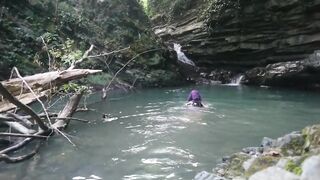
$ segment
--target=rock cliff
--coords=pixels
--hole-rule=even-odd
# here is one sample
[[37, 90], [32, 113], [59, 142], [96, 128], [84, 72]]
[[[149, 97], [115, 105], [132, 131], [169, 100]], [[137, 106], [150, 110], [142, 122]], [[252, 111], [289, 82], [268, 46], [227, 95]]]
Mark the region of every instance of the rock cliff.
[[[272, 64], [279, 63], [299, 64], [300, 61], [306, 59], [317, 50], [320, 48], [320, 14], [318, 10], [320, 7], [320, 0], [287, 0], [283, 1], [265, 0], [260, 1], [244, 0], [198, 0], [194, 1], [186, 0], [180, 0], [169, 3], [163, 0], [170, 8], [164, 9], [155, 9], [152, 1], [150, 1], [149, 11], [152, 11], [154, 26], [154, 31], [161, 37], [168, 42], [174, 41], [180, 43], [189, 57], [195, 61], [198, 66], [208, 67], [212, 70], [217, 68], [228, 69], [234, 72], [244, 72], [255, 67], [259, 67], [267, 70]], [[302, 85], [311, 85], [300, 81], [293, 82]], [[311, 70], [309, 74], [316, 75], [319, 73]], [[280, 85], [277, 83], [268, 83], [265, 85]], [[311, 83], [319, 84], [319, 80]], [[283, 84], [292, 84], [292, 82]], [[251, 83], [250, 78], [248, 83]]]

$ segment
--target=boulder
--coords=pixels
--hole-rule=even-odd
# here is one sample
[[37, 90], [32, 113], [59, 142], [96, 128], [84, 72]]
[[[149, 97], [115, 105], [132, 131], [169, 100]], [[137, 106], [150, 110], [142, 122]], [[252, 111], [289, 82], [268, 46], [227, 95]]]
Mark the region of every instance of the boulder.
[[317, 156], [313, 156], [305, 160], [302, 165], [302, 170], [303, 172], [301, 176], [301, 180], [319, 180], [320, 178], [320, 157], [319, 155]]
[[298, 180], [300, 179], [299, 176], [296, 175], [292, 173], [282, 169], [278, 167], [273, 166], [258, 172], [253, 175], [248, 179], [251, 180]]

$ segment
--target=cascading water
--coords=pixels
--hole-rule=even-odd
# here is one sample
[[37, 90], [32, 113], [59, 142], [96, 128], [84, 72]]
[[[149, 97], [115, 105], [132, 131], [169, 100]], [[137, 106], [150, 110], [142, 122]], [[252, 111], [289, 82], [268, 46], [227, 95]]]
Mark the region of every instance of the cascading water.
[[241, 85], [241, 82], [244, 77], [244, 75], [239, 75], [235, 76], [233, 79], [232, 77], [231, 83], [227, 84], [229, 86], [237, 86]]
[[176, 51], [178, 60], [179, 61], [185, 64], [188, 64], [192, 66], [195, 66], [195, 63], [186, 56], [181, 50], [182, 46], [179, 44], [174, 43], [174, 50]]

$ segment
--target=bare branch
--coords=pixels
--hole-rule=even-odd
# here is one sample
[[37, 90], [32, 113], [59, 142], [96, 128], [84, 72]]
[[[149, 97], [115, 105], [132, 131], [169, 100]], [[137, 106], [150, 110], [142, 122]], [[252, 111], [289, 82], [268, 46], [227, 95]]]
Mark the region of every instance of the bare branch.
[[49, 60], [48, 64], [49, 68], [48, 68], [50, 72], [51, 70], [51, 61], [52, 63], [51, 57], [49, 51], [49, 49], [43, 37], [41, 35], [40, 38], [41, 38], [44, 45], [45, 46], [48, 58], [48, 62]]
[[77, 64], [81, 63], [82, 61], [88, 58], [89, 53], [93, 50], [94, 46], [95, 45], [91, 45], [89, 49], [83, 54], [82, 58], [76, 61], [72, 62], [71, 66], [67, 69], [70, 70], [71, 70], [75, 68]]
[[[50, 118], [48, 114], [45, 106], [41, 100], [39, 98], [34, 92], [27, 82], [24, 79], [20, 74], [17, 68], [16, 67], [12, 68], [14, 69], [17, 75], [22, 81], [29, 90], [40, 104], [41, 104], [42, 108], [46, 115], [48, 121], [51, 126]], [[43, 123], [40, 117], [36, 114], [32, 117], [34, 118], [38, 118], [34, 120], [39, 124], [40, 128], [42, 128], [43, 130], [47, 130], [48, 130], [48, 129], [45, 124]], [[38, 121], [41, 121], [42, 124], [40, 125]], [[43, 128], [45, 126], [46, 128], [44, 129]]]
[[130, 49], [130, 47], [127, 47], [119, 50], [117, 50], [110, 52], [97, 55], [88, 56], [88, 58], [94, 58], [103, 56], [107, 56], [113, 54], [126, 50]]
[[60, 117], [61, 118], [57, 117], [53, 117], [52, 119], [63, 120], [72, 120], [81, 122], [85, 123], [89, 123], [91, 121], [87, 120], [78, 118], [68, 117], [64, 118]]
[[[35, 139], [33, 138], [27, 138], [22, 141], [14, 145], [0, 151], [0, 155], [3, 154], [4, 154], [17, 150], [26, 145]], [[40, 131], [34, 134], [35, 135], [43, 135], [48, 133], [49, 132]]]
[[138, 54], [128, 61], [121, 67], [123, 68], [121, 68], [116, 72], [111, 80], [108, 85], [103, 88], [103, 91], [102, 89], [103, 94], [102, 98], [105, 99], [106, 99], [107, 95], [107, 93], [112, 83], [120, 72], [129, 64], [138, 57], [144, 54], [155, 51], [159, 50], [159, 48], [157, 49], [153, 49], [146, 51], [143, 52]]
[[5, 136], [20, 137], [30, 137], [43, 139], [47, 139], [48, 137], [49, 136], [44, 136], [29, 134], [24, 134], [10, 133], [0, 133], [0, 136]]

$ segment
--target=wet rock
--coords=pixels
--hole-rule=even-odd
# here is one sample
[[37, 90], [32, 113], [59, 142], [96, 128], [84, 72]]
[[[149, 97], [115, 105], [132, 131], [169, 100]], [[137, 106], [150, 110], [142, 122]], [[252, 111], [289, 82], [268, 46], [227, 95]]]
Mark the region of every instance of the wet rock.
[[246, 161], [242, 164], [242, 168], [243, 167], [245, 171], [248, 171], [251, 166], [256, 159], [256, 157], [252, 157], [252, 158]]
[[242, 148], [242, 152], [252, 155], [262, 154], [264, 149], [261, 147], [248, 147], [243, 149]]
[[301, 176], [301, 180], [319, 180], [320, 178], [320, 157], [319, 155], [317, 156], [313, 156], [305, 160], [302, 165], [302, 170], [303, 172]]
[[257, 172], [267, 168], [271, 166], [272, 166], [276, 165], [279, 160], [279, 158], [278, 157], [270, 156], [262, 155], [264, 156], [260, 156], [256, 158], [249, 164], [251, 164], [245, 172], [245, 174], [250, 176], [251, 175]]
[[274, 140], [270, 138], [264, 137], [266, 138], [263, 138], [261, 145], [264, 149], [263, 151], [268, 151], [272, 149], [272, 148], [276, 148], [281, 149], [281, 153], [288, 155], [299, 155], [303, 152], [303, 148], [305, 141], [302, 134], [299, 132], [293, 132], [291, 133], [286, 135], [282, 137], [278, 138]]
[[263, 170], [256, 173], [249, 178], [249, 180], [298, 180], [300, 179], [299, 176], [298, 176], [294, 174], [284, 170], [278, 167], [270, 167], [268, 168]]
[[232, 158], [229, 156], [225, 156], [222, 158], [222, 162], [226, 162], [230, 160]]
[[281, 63], [270, 64], [265, 67], [260, 67], [252, 69], [246, 72], [246, 79], [248, 84], [264, 85], [273, 86], [292, 86], [303, 85], [311, 88], [316, 85], [320, 83], [320, 79], [319, 75], [320, 71], [320, 51], [316, 51], [308, 57], [299, 61], [279, 62]]
[[223, 84], [230, 83], [234, 74], [233, 72], [229, 70], [219, 69], [214, 69], [216, 70], [212, 70], [208, 76], [208, 78], [215, 81], [219, 81]]
[[[319, 180], [320, 176], [320, 125], [314, 125], [303, 129], [302, 132], [293, 132], [282, 137], [275, 139], [264, 137], [261, 143], [261, 147], [254, 147], [244, 148], [242, 152], [227, 156], [223, 158], [223, 163], [217, 165], [217, 167], [213, 169], [213, 172], [229, 180], [230, 179], [235, 180], [235, 177], [240, 178], [242, 180], [249, 178], [249, 180]], [[260, 153], [262, 148], [263, 153]]]
[[285, 158], [281, 158], [276, 165], [276, 167], [278, 167], [284, 169], [285, 169], [286, 166], [289, 160], [290, 159]]
[[207, 171], [203, 171], [199, 173], [194, 177], [194, 180], [227, 180], [224, 178], [211, 173], [205, 172]]
[[271, 145], [273, 145], [275, 140], [267, 137], [264, 137], [261, 143], [261, 147], [265, 148], [269, 148], [273, 146]]
[[306, 127], [303, 131], [303, 136], [305, 137], [305, 141], [304, 150], [308, 152], [318, 153], [319, 155], [320, 151], [320, 125], [313, 125], [315, 126]]

